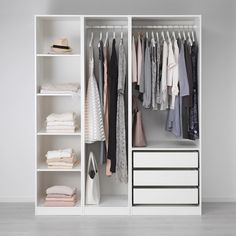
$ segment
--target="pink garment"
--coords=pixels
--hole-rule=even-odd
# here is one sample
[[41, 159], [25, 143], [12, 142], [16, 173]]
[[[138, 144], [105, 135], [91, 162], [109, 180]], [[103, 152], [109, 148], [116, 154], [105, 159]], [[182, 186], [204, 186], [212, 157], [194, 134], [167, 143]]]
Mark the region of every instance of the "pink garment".
[[71, 198], [73, 196], [75, 195], [70, 196], [72, 195], [58, 194], [49, 194], [48, 193], [47, 198]]
[[54, 201], [56, 202], [50, 201], [45, 201], [44, 204], [45, 207], [74, 207], [76, 203], [77, 202], [62, 202]]
[[70, 198], [66, 197], [65, 198], [59, 197], [60, 198], [54, 197], [55, 198], [51, 197], [46, 197], [46, 201], [50, 201], [57, 202], [58, 201], [59, 202], [63, 201], [61, 202], [75, 202], [76, 198], [74, 194], [73, 196], [69, 197]]

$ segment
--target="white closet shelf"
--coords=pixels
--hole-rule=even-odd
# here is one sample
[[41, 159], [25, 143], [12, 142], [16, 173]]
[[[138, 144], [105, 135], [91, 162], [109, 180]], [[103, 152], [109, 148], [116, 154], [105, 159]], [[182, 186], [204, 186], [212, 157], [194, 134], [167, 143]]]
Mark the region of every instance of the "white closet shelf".
[[69, 93], [61, 94], [53, 93], [47, 94], [37, 93], [37, 96], [40, 97], [54, 97], [52, 96], [59, 97], [68, 97], [77, 96], [77, 94]]
[[82, 209], [80, 203], [80, 201], [77, 202], [75, 206], [71, 207], [45, 207], [44, 204], [44, 199], [40, 199], [40, 200], [37, 206], [36, 207], [36, 215], [81, 215], [82, 213]]
[[44, 53], [41, 53], [37, 54], [37, 57], [79, 57], [82, 55], [78, 54], [54, 54]]
[[48, 167], [46, 163], [40, 163], [38, 166], [37, 171], [40, 172], [81, 172], [81, 167], [80, 163], [75, 166], [76, 167], [66, 169], [65, 167], [65, 169], [61, 168], [57, 168], [53, 169], [49, 168]]
[[195, 141], [183, 139], [181, 140], [169, 140], [151, 141], [147, 142], [147, 146], [145, 147], [132, 147], [133, 150], [167, 150], [165, 149], [172, 150], [198, 150], [199, 148], [199, 141], [197, 140]]
[[80, 136], [81, 134], [80, 130], [77, 130], [73, 133], [62, 133], [60, 132], [56, 133], [52, 132], [54, 133], [47, 132], [45, 129], [41, 129], [41, 130], [37, 132], [37, 134], [38, 136], [43, 135], [71, 135], [69, 136], [73, 135], [76, 136]]
[[100, 205], [86, 205], [84, 206], [90, 208], [99, 207], [128, 207], [128, 196], [126, 195], [101, 195]]

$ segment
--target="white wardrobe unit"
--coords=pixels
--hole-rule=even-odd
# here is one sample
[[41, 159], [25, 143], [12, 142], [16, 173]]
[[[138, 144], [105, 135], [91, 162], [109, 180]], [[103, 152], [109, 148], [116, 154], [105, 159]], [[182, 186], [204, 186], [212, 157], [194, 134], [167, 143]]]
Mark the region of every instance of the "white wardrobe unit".
[[[191, 16], [187, 15], [158, 15], [152, 16], [112, 15], [37, 15], [35, 19], [35, 88], [36, 122], [35, 139], [36, 143], [35, 158], [35, 214], [40, 215], [154, 215], [160, 214], [179, 215], [200, 215], [202, 206], [201, 199], [201, 84], [201, 16], [197, 15]], [[143, 122], [147, 140], [147, 147], [132, 147], [132, 94], [135, 92], [132, 85], [132, 34], [139, 32], [160, 32], [166, 32], [167, 28], [171, 32], [189, 32], [194, 31], [199, 48], [198, 65], [198, 98], [200, 139], [195, 141], [178, 138], [165, 131], [166, 112], [154, 111], [142, 108]], [[99, 143], [86, 144], [84, 140], [84, 106], [88, 76], [88, 49], [92, 31], [94, 39], [94, 45], [98, 44], [100, 36], [105, 40], [106, 31], [109, 35], [109, 45], [111, 46], [114, 35], [118, 46], [122, 31], [127, 59], [127, 79], [126, 77], [128, 100], [128, 184], [117, 182], [115, 176], [109, 177], [105, 176], [105, 166], [99, 167], [101, 199], [100, 205], [86, 205], [85, 196], [87, 164], [89, 152], [93, 151], [99, 163]], [[67, 185], [76, 187], [79, 199], [75, 207], [44, 207], [43, 201], [47, 187], [53, 185]], [[79, 120], [79, 127], [75, 133], [48, 133], [45, 129], [45, 119], [51, 113], [71, 112], [75, 112]], [[61, 149], [67, 147], [72, 147], [80, 159], [80, 164], [71, 169], [48, 169], [45, 163], [45, 155], [48, 150]], [[76, 82], [80, 84], [80, 96], [68, 94], [40, 94], [40, 85], [47, 83], [65, 83]], [[48, 54], [50, 47], [54, 40], [63, 37], [67, 37], [73, 50], [72, 54]], [[94, 46], [95, 59], [99, 51]], [[95, 63], [95, 77], [99, 73]]]

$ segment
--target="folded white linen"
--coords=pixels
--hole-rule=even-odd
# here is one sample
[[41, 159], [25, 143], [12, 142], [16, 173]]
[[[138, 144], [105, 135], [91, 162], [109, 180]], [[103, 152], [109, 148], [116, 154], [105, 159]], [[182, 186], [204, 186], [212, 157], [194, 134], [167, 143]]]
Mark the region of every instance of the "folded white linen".
[[76, 189], [74, 186], [73, 188], [68, 186], [63, 186], [59, 185], [59, 186], [56, 185], [48, 188], [47, 187], [46, 194], [60, 194], [71, 195], [75, 194], [76, 190]]
[[75, 119], [75, 113], [73, 112], [68, 112], [66, 113], [61, 113], [59, 114], [53, 113], [48, 116], [47, 116], [46, 120], [47, 122], [54, 121], [74, 121]]
[[79, 84], [77, 83], [64, 83], [60, 84], [45, 84], [41, 86], [41, 90], [40, 91], [41, 93], [46, 92], [53, 92], [53, 93], [57, 92], [61, 93], [60, 92], [66, 93], [64, 92], [77, 92], [79, 89]]
[[66, 129], [62, 130], [57, 130], [59, 129], [55, 130], [46, 130], [46, 132], [51, 133], [75, 133], [76, 130], [68, 130], [70, 129], [64, 130]]
[[46, 155], [47, 159], [51, 159], [55, 158], [72, 157], [73, 153], [73, 149], [71, 148], [66, 148], [68, 149], [64, 149], [54, 150], [48, 151]]
[[53, 125], [55, 126], [49, 126], [47, 125], [46, 129], [49, 130], [75, 130], [76, 126], [72, 125], [68, 126], [70, 125], [66, 126], [59, 126]]
[[73, 92], [74, 91], [68, 91], [70, 90], [66, 91], [67, 90], [63, 91], [59, 91], [53, 90], [55, 91], [49, 90], [42, 90], [41, 88], [40, 93], [43, 94], [53, 94], [51, 93], [56, 94], [74, 94], [79, 93], [77, 91]]
[[47, 126], [71, 126], [75, 125], [75, 121], [49, 121], [48, 123], [47, 121]]

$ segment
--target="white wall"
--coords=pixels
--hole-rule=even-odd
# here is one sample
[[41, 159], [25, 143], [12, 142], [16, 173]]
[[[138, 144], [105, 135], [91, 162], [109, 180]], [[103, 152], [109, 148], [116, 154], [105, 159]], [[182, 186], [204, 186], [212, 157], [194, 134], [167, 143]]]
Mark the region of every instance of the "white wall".
[[235, 56], [236, 52], [236, 16], [235, 12], [236, 8], [234, 1], [226, 0], [167, 0], [163, 1], [155, 0], [138, 1], [134, 0], [125, 1], [93, 0], [80, 1], [44, 0], [39, 1], [27, 0], [1, 0], [0, 15], [0, 104], [1, 109], [0, 122], [0, 150], [1, 155], [0, 162], [0, 201], [24, 201], [33, 200], [34, 190], [34, 73], [33, 41], [34, 37], [33, 14], [202, 14], [203, 26], [203, 146], [203, 196], [205, 200], [225, 201], [236, 200], [236, 157], [235, 153], [236, 137], [236, 111], [235, 96], [236, 78], [235, 74], [236, 62]]

